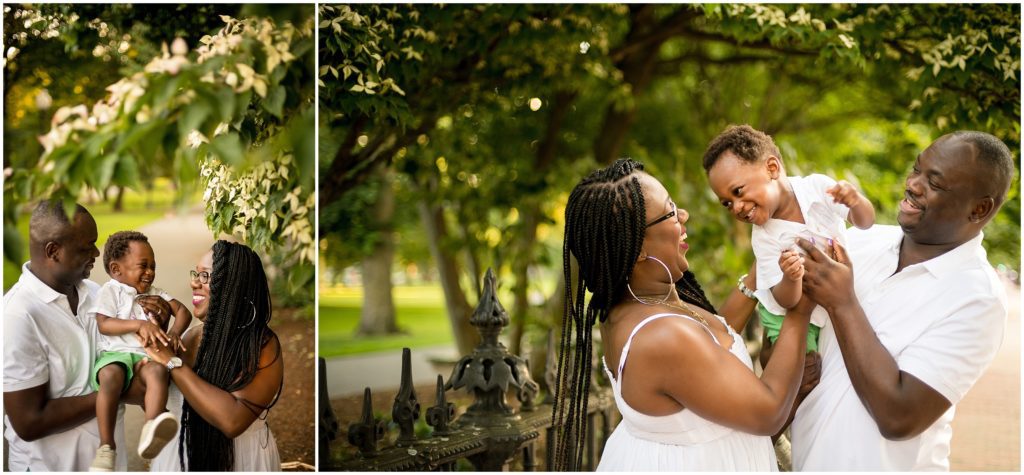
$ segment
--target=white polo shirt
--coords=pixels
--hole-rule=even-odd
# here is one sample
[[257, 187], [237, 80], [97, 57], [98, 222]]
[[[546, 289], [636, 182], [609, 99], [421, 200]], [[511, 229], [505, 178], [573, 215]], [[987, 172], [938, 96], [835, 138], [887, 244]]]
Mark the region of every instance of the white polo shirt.
[[[816, 245], [823, 249], [827, 249], [827, 239], [834, 239], [845, 246], [846, 219], [849, 213], [849, 208], [841, 203], [837, 203], [826, 191], [837, 183], [827, 175], [813, 174], [805, 177], [794, 176], [786, 178], [791, 186], [805, 222], [801, 223], [777, 219], [770, 219], [763, 225], [752, 226], [751, 245], [756, 257], [756, 289], [755, 294], [759, 302], [770, 312], [777, 315], [785, 315], [786, 309], [777, 303], [770, 289], [780, 283], [784, 276], [778, 262], [782, 252], [788, 249], [796, 249], [796, 238], [803, 238], [809, 240], [813, 237]], [[811, 323], [819, 327], [823, 326], [828, 319], [828, 313], [818, 305], [812, 312]]]
[[[99, 286], [92, 281], [84, 280], [77, 287], [79, 298], [77, 316], [71, 313], [67, 297], [51, 288], [31, 273], [26, 262], [19, 280], [4, 297], [3, 392], [10, 392], [32, 388], [44, 384], [48, 385], [47, 397], [51, 399], [90, 394], [92, 390], [89, 384], [90, 371], [96, 356], [96, 344], [99, 335], [95, 319], [86, 311], [92, 306]], [[13, 471], [87, 471], [99, 445], [98, 425], [95, 418], [71, 429], [30, 442], [22, 440], [16, 433], [5, 414], [5, 437], [9, 443], [9, 468]], [[118, 452], [115, 470], [127, 470], [127, 447], [124, 443], [123, 404], [119, 407], [115, 436]]]
[[919, 436], [903, 441], [886, 440], [856, 394], [845, 366], [831, 320], [821, 331], [819, 345], [822, 361], [821, 381], [798, 409], [791, 427], [794, 469], [801, 471], [895, 471], [948, 470], [953, 417], [956, 405], [976, 382], [993, 359], [1001, 343], [1007, 315], [1006, 295], [1001, 282], [989, 263], [982, 245], [982, 234], [943, 255], [905, 268], [895, 275], [903, 233], [899, 227], [875, 225], [869, 230], [850, 230], [848, 248], [854, 271], [856, 295], [880, 341], [894, 357], [900, 369], [914, 376], [944, 396], [953, 406]]

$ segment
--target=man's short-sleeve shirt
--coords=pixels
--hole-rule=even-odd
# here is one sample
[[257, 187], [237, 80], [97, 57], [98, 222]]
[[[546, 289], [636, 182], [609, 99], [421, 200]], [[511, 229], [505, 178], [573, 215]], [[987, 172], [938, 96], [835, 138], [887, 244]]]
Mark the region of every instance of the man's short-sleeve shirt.
[[884, 438], [854, 390], [831, 321], [821, 330], [819, 345], [822, 361], [822, 374], [819, 383], [799, 408], [792, 425], [793, 467], [798, 470], [898, 471], [949, 470], [949, 455], [955, 406], [980, 377], [994, 357], [1001, 343], [1007, 315], [1007, 303], [1003, 285], [987, 260], [981, 235], [938, 257], [896, 271], [903, 234], [899, 227], [877, 225], [868, 230], [850, 230], [848, 248], [854, 271], [856, 294], [877, 337], [894, 358], [901, 370], [916, 377], [951, 401], [951, 408], [921, 434], [908, 440], [892, 441]]
[[[3, 392], [13, 392], [47, 384], [47, 397], [51, 399], [90, 394], [92, 390], [89, 384], [90, 370], [96, 356], [97, 326], [94, 318], [87, 311], [94, 303], [99, 286], [92, 281], [84, 280], [77, 287], [79, 302], [77, 315], [71, 313], [67, 297], [51, 288], [34, 276], [26, 263], [18, 282], [4, 295], [4, 359]], [[83, 471], [88, 469], [99, 443], [97, 421], [93, 419], [71, 429], [30, 442], [21, 440], [5, 416], [5, 436], [9, 443], [9, 466], [12, 471]], [[115, 439], [118, 446], [123, 447], [122, 407], [119, 413]], [[126, 470], [126, 450], [119, 450], [116, 466], [121, 470]]]

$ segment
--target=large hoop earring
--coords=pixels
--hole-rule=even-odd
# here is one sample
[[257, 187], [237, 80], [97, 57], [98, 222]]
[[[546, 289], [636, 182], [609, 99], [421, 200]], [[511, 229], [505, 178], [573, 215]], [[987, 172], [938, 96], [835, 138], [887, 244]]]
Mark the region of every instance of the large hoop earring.
[[246, 328], [251, 325], [254, 321], [256, 316], [256, 311], [254, 303], [250, 300], [246, 299], [250, 304], [251, 305], [253, 310], [251, 319], [250, 320], [247, 324], [239, 326], [236, 328], [242, 329]]
[[[666, 271], [669, 277], [670, 285], [669, 291], [665, 296], [659, 303], [663, 303], [667, 302], [670, 297], [675, 289], [675, 287], [671, 272], [667, 265], [659, 259], [653, 256], [647, 255], [644, 260], [652, 259], [661, 265]], [[629, 283], [627, 281], [627, 289], [633, 297], [635, 299], [641, 302], [645, 301], [638, 297], [632, 290]]]

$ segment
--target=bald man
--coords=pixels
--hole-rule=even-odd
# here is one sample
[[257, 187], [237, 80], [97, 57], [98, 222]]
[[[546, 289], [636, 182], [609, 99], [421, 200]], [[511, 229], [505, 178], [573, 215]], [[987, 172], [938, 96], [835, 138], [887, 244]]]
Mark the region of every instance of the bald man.
[[899, 203], [898, 226], [875, 226], [867, 230], [851, 230], [848, 251], [837, 245], [831, 258], [804, 241], [799, 243], [808, 253], [805, 263], [804, 292], [826, 309], [831, 317], [821, 332], [820, 349], [822, 364], [820, 381], [798, 408], [792, 427], [793, 467], [801, 471], [948, 471], [954, 408], [985, 371], [1001, 344], [1007, 315], [1007, 299], [1000, 280], [985, 256], [982, 230], [1003, 204], [1015, 172], [1012, 153], [998, 138], [982, 132], [965, 131], [944, 135], [919, 154], [905, 182], [904, 199]]
[[[98, 255], [96, 223], [88, 211], [80, 205], [75, 206], [73, 216], [69, 219], [60, 200], [42, 202], [35, 208], [30, 221], [30, 261], [23, 266], [20, 279], [4, 297], [4, 366], [3, 385], [6, 420], [5, 437], [9, 443], [9, 466], [12, 471], [87, 471], [100, 442], [95, 416], [96, 394], [89, 385], [90, 367], [95, 359], [98, 334], [96, 321], [86, 310], [93, 305], [99, 285], [87, 279]], [[123, 406], [119, 412], [116, 433], [117, 444], [124, 445]], [[119, 471], [127, 470], [126, 451], [121, 451], [114, 467]], [[139, 400], [137, 390], [131, 398]]]

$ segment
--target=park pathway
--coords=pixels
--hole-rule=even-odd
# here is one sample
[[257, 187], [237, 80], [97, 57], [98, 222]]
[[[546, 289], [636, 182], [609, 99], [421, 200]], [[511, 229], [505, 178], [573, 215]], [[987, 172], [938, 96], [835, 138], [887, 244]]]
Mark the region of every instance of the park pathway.
[[[400, 385], [401, 367], [401, 350], [389, 350], [352, 356], [330, 358], [326, 360], [327, 390], [330, 397], [334, 398], [362, 393], [365, 387], [370, 387], [374, 391], [381, 389], [396, 388]], [[418, 386], [435, 383], [438, 374], [430, 360], [435, 359], [454, 360], [460, 357], [452, 344], [411, 349], [411, 356], [413, 383]], [[450, 370], [441, 372], [446, 381], [450, 375]]]

